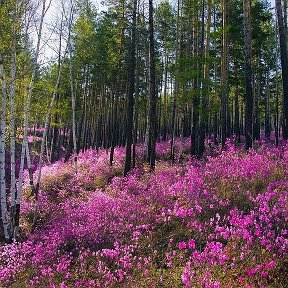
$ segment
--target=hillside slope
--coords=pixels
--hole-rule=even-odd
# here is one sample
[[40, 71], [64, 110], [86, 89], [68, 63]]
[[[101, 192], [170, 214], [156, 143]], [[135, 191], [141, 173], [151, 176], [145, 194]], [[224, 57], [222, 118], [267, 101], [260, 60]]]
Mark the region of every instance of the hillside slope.
[[[288, 146], [277, 148], [260, 147], [247, 153], [228, 145], [227, 150], [201, 161], [188, 159], [172, 166], [165, 160], [158, 160], [155, 175], [146, 171], [145, 165], [141, 165], [126, 178], [122, 177], [124, 151], [117, 148], [114, 166], [109, 166], [109, 155], [104, 151], [97, 152], [90, 150], [80, 155], [77, 174], [70, 163], [58, 162], [44, 168], [42, 186], [37, 207], [27, 187], [25, 191], [21, 211], [22, 242], [0, 247], [0, 287], [190, 287], [287, 287], [288, 203]], [[168, 144], [162, 143], [157, 149], [164, 159]]]

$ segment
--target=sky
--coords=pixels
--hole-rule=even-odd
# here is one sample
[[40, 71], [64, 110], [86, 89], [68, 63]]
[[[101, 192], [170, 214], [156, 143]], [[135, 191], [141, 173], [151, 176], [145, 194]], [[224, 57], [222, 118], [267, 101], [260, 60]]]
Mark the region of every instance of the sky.
[[[61, 16], [59, 12], [61, 9], [60, 0], [51, 0], [51, 6], [45, 17], [43, 28], [43, 37], [42, 44], [39, 57], [39, 64], [46, 65], [52, 60], [56, 58], [58, 54], [54, 51], [57, 50], [57, 43], [59, 42], [59, 38], [55, 32], [57, 29], [57, 24], [59, 24]], [[95, 6], [98, 12], [108, 9], [105, 4], [106, 0], [90, 0]], [[271, 7], [274, 7], [275, 4], [275, 0], [267, 0], [271, 3]], [[32, 38], [34, 38], [36, 43], [37, 34], [34, 30]], [[177, 0], [169, 0], [170, 3], [176, 3]], [[162, 0], [153, 0], [156, 2], [160, 2]], [[39, 14], [41, 11], [41, 6], [39, 9]], [[50, 0], [46, 0], [47, 3]], [[68, 1], [66, 0], [66, 4]]]

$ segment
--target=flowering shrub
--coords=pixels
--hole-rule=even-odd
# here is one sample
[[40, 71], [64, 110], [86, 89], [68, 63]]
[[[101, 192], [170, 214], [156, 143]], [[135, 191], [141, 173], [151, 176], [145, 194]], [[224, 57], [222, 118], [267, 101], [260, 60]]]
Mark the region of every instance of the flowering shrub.
[[[77, 174], [70, 163], [58, 162], [43, 168], [43, 179], [36, 211], [34, 200], [25, 194], [21, 208], [23, 242], [0, 246], [0, 287], [208, 287], [285, 287], [287, 273], [288, 235], [288, 146], [273, 148], [263, 144], [247, 153], [227, 142], [227, 149], [221, 152], [213, 146], [213, 157], [206, 154], [206, 161], [193, 159], [173, 165], [165, 160], [159, 160], [155, 173], [146, 172], [145, 167], [135, 169], [126, 177], [121, 177], [125, 151], [120, 148], [115, 150], [114, 166], [109, 166], [109, 155], [104, 151], [97, 152], [90, 150], [79, 155]], [[157, 149], [161, 159], [168, 159], [170, 142], [162, 142]], [[186, 140], [179, 147], [185, 151]]]

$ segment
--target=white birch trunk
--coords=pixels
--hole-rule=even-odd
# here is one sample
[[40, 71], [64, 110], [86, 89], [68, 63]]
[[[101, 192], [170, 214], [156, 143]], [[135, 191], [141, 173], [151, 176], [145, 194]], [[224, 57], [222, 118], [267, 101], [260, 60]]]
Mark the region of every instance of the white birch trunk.
[[76, 172], [77, 174], [77, 152], [76, 125], [75, 109], [76, 107], [76, 96], [74, 90], [73, 81], [72, 66], [71, 43], [67, 44], [69, 45], [69, 74], [71, 91], [72, 105], [72, 124], [73, 142], [73, 164]]
[[16, 69], [16, 33], [14, 25], [13, 34], [13, 39], [11, 59], [10, 78], [11, 76], [10, 93], [10, 149], [11, 157], [10, 159], [11, 163], [10, 167], [11, 171], [11, 233], [14, 239], [15, 238], [14, 231], [14, 227], [19, 225], [19, 218], [16, 218], [16, 211], [17, 207], [15, 205], [15, 201], [17, 197], [16, 177], [15, 172], [16, 163], [15, 158], [15, 112], [14, 107], [15, 103]]
[[1, 112], [0, 135], [0, 177], [1, 199], [1, 214], [4, 232], [5, 242], [9, 243], [11, 238], [10, 235], [10, 225], [8, 217], [7, 205], [6, 184], [6, 174], [5, 167], [6, 163], [5, 158], [5, 145], [6, 141], [5, 137], [6, 127], [6, 111], [7, 93], [7, 89], [6, 78], [3, 63], [2, 55], [0, 53], [0, 77], [2, 88], [2, 93]]
[[[42, 140], [41, 145], [38, 168], [38, 173], [37, 180], [35, 188], [36, 199], [38, 198], [38, 194], [40, 186], [41, 175], [43, 162], [44, 148], [46, 140], [48, 129], [49, 122], [51, 114], [51, 113], [55, 100], [60, 81], [62, 68], [63, 66], [60, 61], [58, 72], [57, 80], [55, 85], [54, 88], [52, 96], [46, 117], [44, 128], [43, 136]], [[61, 25], [60, 39], [59, 50], [59, 57], [61, 57], [61, 50], [62, 42], [61, 44], [62, 32], [63, 18], [62, 16]], [[67, 52], [70, 39], [68, 39], [63, 58], [65, 58], [65, 56]]]
[[52, 109], [54, 104], [57, 92], [58, 87], [60, 82], [62, 66], [62, 64], [59, 69], [58, 74], [57, 80], [55, 85], [53, 93], [48, 110], [46, 117], [44, 128], [43, 136], [41, 144], [39, 164], [38, 165], [38, 173], [36, 185], [36, 198], [37, 198], [39, 190], [39, 188], [41, 177], [42, 168], [44, 151], [44, 146], [45, 146], [48, 129], [49, 122], [51, 114]]
[[42, 30], [44, 17], [47, 11], [46, 6], [46, 0], [43, 0], [43, 3], [41, 16], [39, 26], [38, 36], [36, 49], [33, 68], [30, 83], [28, 89], [27, 97], [24, 110], [24, 122], [23, 141], [21, 155], [21, 160], [19, 177], [18, 182], [18, 193], [16, 201], [17, 204], [20, 204], [20, 200], [22, 189], [23, 179], [23, 175], [25, 156], [25, 151], [27, 148], [27, 146], [29, 150], [28, 139], [28, 134], [29, 120], [30, 110], [31, 98], [35, 79], [37, 67], [37, 63], [40, 49], [40, 46], [42, 34]]
[[[38, 57], [39, 57], [41, 39], [42, 35], [43, 21], [49, 7], [51, 3], [51, 1], [46, 9], [46, 0], [43, 0], [42, 9], [39, 26], [37, 43], [36, 48], [34, 61], [32, 70], [32, 74], [30, 82], [28, 89], [27, 97], [24, 109], [24, 123], [23, 140], [21, 154], [20, 165], [20, 169], [19, 173], [17, 191], [16, 204], [17, 208], [15, 217], [19, 219], [20, 209], [20, 203], [22, 191], [23, 181], [24, 164], [25, 158], [25, 154], [27, 158], [28, 168], [29, 170], [29, 162], [31, 167], [30, 153], [25, 153], [29, 149], [28, 140], [28, 133], [29, 121], [30, 109], [31, 99], [35, 78], [36, 74]], [[33, 176], [29, 171], [30, 183], [31, 187], [34, 187], [33, 182]], [[19, 225], [15, 225], [15, 230], [14, 234], [16, 238], [19, 230]], [[36, 189], [32, 189], [33, 192]]]
[[73, 75], [72, 54], [71, 33], [71, 32], [73, 17], [73, 11], [74, 7], [73, 4], [73, 0], [71, 0], [70, 3], [71, 7], [70, 8], [70, 15], [69, 19], [66, 19], [69, 21], [68, 42], [69, 62], [69, 77], [71, 94], [72, 118], [72, 125], [73, 145], [73, 165], [75, 169], [76, 173], [77, 173], [77, 145], [76, 124], [76, 118], [75, 114], [76, 106], [76, 97], [74, 89], [73, 80]]

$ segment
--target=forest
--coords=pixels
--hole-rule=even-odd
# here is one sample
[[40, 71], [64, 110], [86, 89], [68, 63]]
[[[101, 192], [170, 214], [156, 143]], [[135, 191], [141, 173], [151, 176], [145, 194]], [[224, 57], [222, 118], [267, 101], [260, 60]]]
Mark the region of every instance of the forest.
[[0, 0], [0, 187], [1, 197], [0, 246], [0, 287], [23, 288], [125, 287], [194, 288], [284, 288], [288, 286], [288, 43], [287, 0], [105, 0]]

